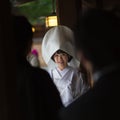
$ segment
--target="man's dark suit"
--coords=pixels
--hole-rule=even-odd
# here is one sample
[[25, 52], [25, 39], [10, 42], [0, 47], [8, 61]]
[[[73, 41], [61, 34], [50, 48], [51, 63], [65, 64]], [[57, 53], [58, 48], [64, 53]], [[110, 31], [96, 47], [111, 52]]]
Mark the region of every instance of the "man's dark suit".
[[31, 67], [29, 63], [25, 60], [20, 59], [18, 60], [17, 71], [17, 88], [18, 104], [18, 108], [19, 112], [20, 120], [45, 120], [48, 118], [54, 120], [58, 119], [57, 118], [57, 113], [60, 108], [62, 105], [59, 95], [59, 94], [56, 88], [52, 82], [47, 72], [38, 68], [35, 68]]
[[115, 69], [115, 70], [104, 75], [100, 77], [100, 78], [96, 83], [93, 89], [91, 89], [85, 94], [77, 99], [76, 101], [66, 108], [61, 110], [60, 112], [60, 116], [61, 120], [105, 120], [114, 119], [118, 117], [119, 104], [118, 100], [120, 95], [119, 90], [120, 72], [120, 67], [119, 69]]

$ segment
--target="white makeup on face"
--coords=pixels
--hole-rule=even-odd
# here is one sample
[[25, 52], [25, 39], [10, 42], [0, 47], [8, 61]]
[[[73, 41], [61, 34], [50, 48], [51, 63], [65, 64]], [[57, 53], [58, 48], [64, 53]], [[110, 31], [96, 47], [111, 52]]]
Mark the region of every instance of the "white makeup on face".
[[57, 64], [59, 69], [62, 70], [67, 67], [68, 59], [68, 55], [65, 53], [59, 53], [61, 54], [55, 53], [54, 58], [55, 63]]

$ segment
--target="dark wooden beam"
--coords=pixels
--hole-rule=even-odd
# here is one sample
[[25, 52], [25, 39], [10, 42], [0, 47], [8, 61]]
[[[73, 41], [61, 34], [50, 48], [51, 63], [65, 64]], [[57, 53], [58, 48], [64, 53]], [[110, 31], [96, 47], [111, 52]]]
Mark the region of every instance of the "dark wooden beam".
[[80, 1], [82, 0], [56, 0], [57, 4], [56, 3], [57, 7], [57, 11], [58, 21], [59, 25], [65, 25], [71, 28], [74, 28], [77, 22], [78, 18], [79, 11], [81, 10], [81, 2]]

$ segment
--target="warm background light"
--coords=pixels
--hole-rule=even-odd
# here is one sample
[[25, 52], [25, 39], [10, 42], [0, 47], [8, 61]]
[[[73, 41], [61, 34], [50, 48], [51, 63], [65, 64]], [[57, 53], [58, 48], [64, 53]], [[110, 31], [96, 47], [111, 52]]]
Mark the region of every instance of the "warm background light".
[[32, 32], [35, 32], [35, 28], [33, 26], [32, 28]]
[[58, 24], [57, 20], [57, 16], [50, 16], [46, 17], [46, 27], [51, 27], [59, 25]]

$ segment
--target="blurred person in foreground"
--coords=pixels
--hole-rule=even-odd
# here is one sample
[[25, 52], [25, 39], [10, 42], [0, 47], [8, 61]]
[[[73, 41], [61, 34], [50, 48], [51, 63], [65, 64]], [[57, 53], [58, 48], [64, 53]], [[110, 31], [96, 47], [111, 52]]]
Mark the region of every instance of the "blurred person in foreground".
[[16, 47], [17, 67], [17, 90], [18, 104], [18, 108], [21, 120], [46, 120], [49, 116], [49, 119], [53, 120], [57, 120], [57, 112], [62, 106], [61, 100], [60, 99], [59, 94], [56, 88], [52, 83], [50, 77], [46, 71], [42, 70], [39, 68], [32, 67], [26, 59], [26, 57], [31, 48], [33, 34], [32, 31], [32, 26], [24, 16], [13, 16], [13, 32], [14, 38], [16, 41]]
[[80, 56], [82, 64], [86, 69], [91, 71], [94, 84], [92, 88], [88, 90], [85, 94], [80, 97], [69, 106], [66, 108], [61, 110], [60, 113], [61, 120], [100, 120], [119, 119], [118, 111], [116, 111], [119, 107], [119, 100], [120, 94], [119, 94], [120, 68], [120, 43], [119, 45], [120, 37], [120, 20], [112, 13], [108, 11], [92, 9], [83, 13], [79, 21], [79, 23], [76, 30], [75, 29], [76, 43], [76, 47], [78, 51], [78, 55]]

